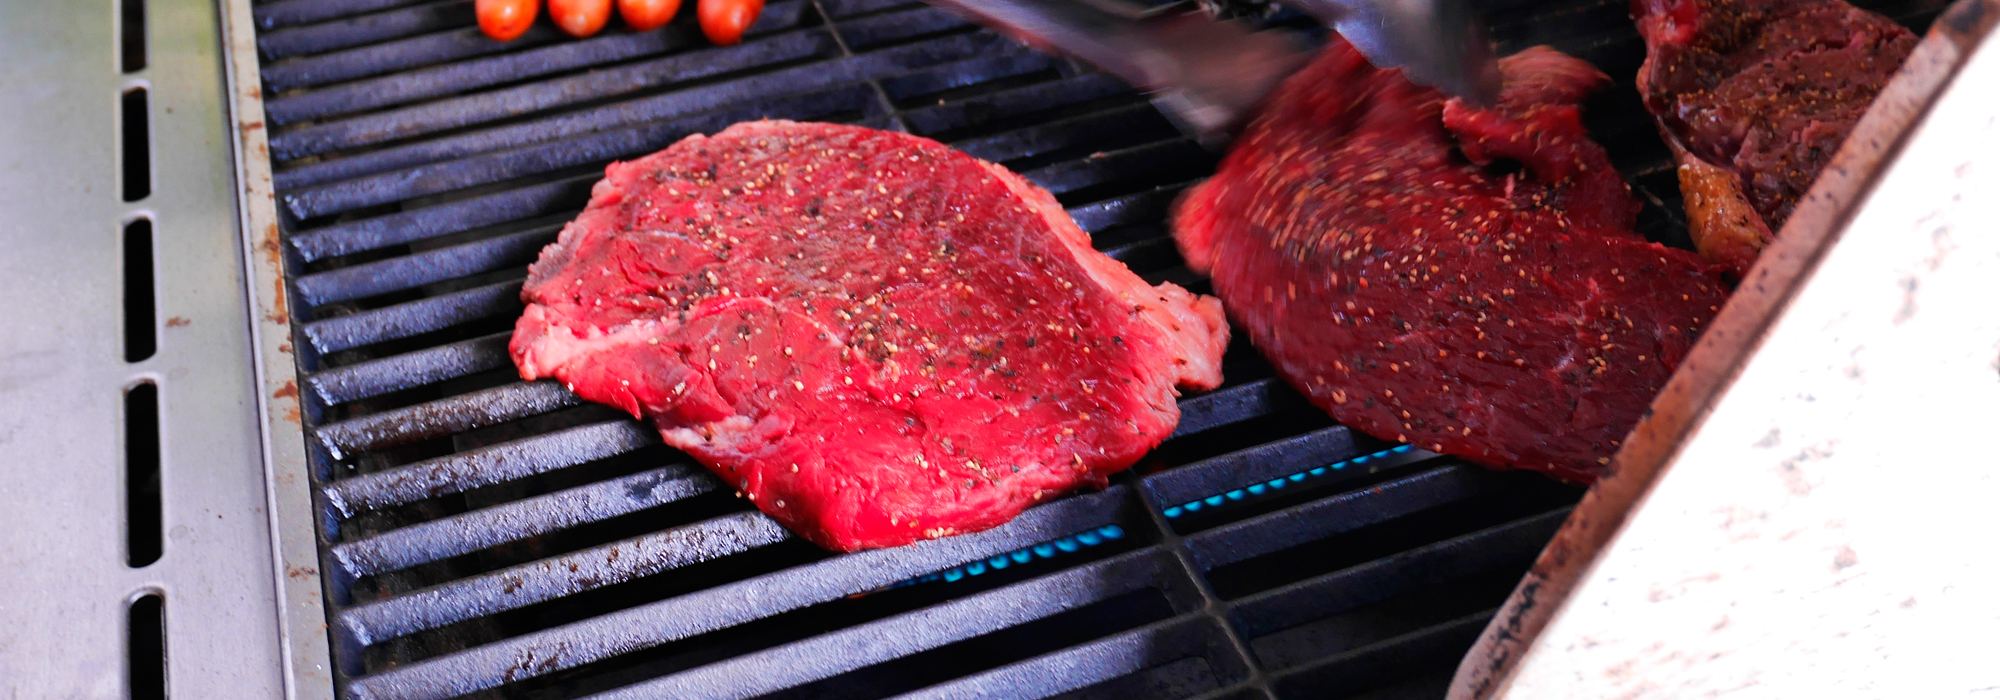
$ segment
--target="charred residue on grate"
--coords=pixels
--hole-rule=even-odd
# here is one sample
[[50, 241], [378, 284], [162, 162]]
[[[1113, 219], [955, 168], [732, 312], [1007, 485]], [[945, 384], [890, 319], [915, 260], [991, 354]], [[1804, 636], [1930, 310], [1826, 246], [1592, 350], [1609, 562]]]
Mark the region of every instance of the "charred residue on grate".
[[[883, 552], [833, 556], [793, 537], [634, 421], [550, 385], [520, 383], [505, 350], [527, 265], [583, 205], [603, 166], [756, 117], [848, 122], [926, 135], [1014, 169], [1054, 192], [1100, 248], [1148, 278], [1208, 288], [1179, 261], [1164, 223], [1173, 198], [1208, 174], [1216, 157], [1183, 137], [1131, 87], [1071, 62], [1039, 54], [909, 0], [773, 1], [742, 46], [714, 48], [701, 41], [690, 11], [663, 31], [570, 40], [544, 24], [508, 45], [483, 39], [464, 0], [278, 0], [254, 6], [315, 485], [338, 687], [348, 698], [573, 697], [599, 692], [714, 697], [878, 697], [901, 692], [1093, 697], [1316, 697], [1333, 687], [1356, 697], [1437, 697], [1465, 649], [1576, 499], [1579, 491], [1526, 474], [1498, 474], [1349, 432], [1306, 403], [1240, 338], [1225, 355], [1225, 387], [1182, 400], [1182, 428], [1105, 492], [1059, 499], [998, 530]], [[1587, 123], [1647, 205], [1639, 229], [1659, 241], [1686, 241], [1673, 170], [1630, 81], [1645, 52], [1619, 0], [1488, 0], [1503, 52], [1543, 42], [1594, 62], [1617, 82], [1586, 105]], [[1943, 7], [1935, 0], [1869, 3], [1919, 27]], [[1310, 24], [1284, 12], [1268, 20], [1295, 30]]]

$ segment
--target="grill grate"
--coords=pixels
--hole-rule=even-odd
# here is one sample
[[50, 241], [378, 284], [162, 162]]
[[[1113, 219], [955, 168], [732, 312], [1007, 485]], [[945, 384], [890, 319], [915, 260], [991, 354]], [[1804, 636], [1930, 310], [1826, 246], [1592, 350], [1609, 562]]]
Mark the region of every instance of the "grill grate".
[[[688, 16], [657, 32], [568, 40], [544, 24], [504, 46], [479, 36], [467, 0], [275, 0], [254, 6], [305, 409], [338, 690], [350, 698], [769, 697], [1438, 697], [1461, 655], [1579, 494], [1531, 475], [1493, 473], [1349, 432], [1302, 402], [1240, 341], [1224, 359], [1229, 385], [1182, 401], [1183, 421], [1173, 437], [1107, 491], [1052, 501], [991, 532], [835, 557], [796, 539], [635, 422], [547, 383], [519, 383], [505, 351], [526, 266], [582, 205], [606, 162], [656, 151], [687, 135], [762, 116], [850, 122], [926, 135], [1012, 168], [1055, 193], [1101, 248], [1148, 278], [1206, 288], [1180, 264], [1162, 221], [1173, 198], [1215, 164], [1124, 83], [1018, 46], [908, 0], [773, 1], [741, 46], [708, 47]], [[1641, 229], [1661, 240], [1685, 242], [1673, 172], [1629, 81], [1644, 53], [1619, 0], [1487, 0], [1505, 50], [1549, 42], [1623, 80], [1587, 107], [1593, 130], [1648, 204]], [[1866, 3], [1917, 27], [1929, 24], [1941, 1]]]

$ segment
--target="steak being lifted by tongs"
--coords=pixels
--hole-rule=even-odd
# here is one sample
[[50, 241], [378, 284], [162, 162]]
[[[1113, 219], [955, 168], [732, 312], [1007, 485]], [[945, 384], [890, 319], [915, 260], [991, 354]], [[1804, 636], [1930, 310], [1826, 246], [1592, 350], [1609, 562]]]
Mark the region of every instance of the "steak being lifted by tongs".
[[1697, 254], [1652, 243], [1631, 229], [1640, 206], [1604, 151], [1584, 131], [1579, 102], [1609, 80], [1586, 63], [1542, 47], [1500, 61], [1505, 87], [1493, 109], [1477, 109], [1370, 65], [1336, 37], [1312, 64], [1285, 82], [1235, 143], [1213, 177], [1188, 192], [1177, 208], [1172, 229], [1191, 267], [1211, 275], [1215, 292], [1243, 331], [1289, 382], [1345, 426], [1491, 466], [1531, 469], [1580, 483], [1595, 480], [1726, 296], [1719, 276]]

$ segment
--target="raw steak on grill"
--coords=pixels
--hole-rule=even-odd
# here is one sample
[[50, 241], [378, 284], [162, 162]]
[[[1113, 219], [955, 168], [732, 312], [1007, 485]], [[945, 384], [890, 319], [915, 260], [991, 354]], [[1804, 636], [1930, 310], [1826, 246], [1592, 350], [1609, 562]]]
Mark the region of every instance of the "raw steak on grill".
[[1345, 425], [1487, 465], [1539, 470], [1580, 483], [1594, 479], [1715, 312], [1725, 295], [1718, 273], [1692, 252], [1652, 244], [1631, 230], [1639, 206], [1602, 149], [1587, 139], [1576, 103], [1607, 80], [1586, 63], [1540, 47], [1502, 60], [1502, 102], [1493, 110], [1475, 110], [1369, 63], [1336, 37], [1312, 63], [1281, 86], [1228, 153], [1215, 174], [1177, 205], [1173, 231], [1190, 265], [1211, 274], [1217, 295], [1283, 377]]
[[1747, 270], [1845, 140], [1852, 128], [1914, 47], [1917, 37], [1891, 20], [1835, 0], [1632, 0], [1632, 11], [1650, 51], [1636, 78], [1639, 91], [1675, 156], [1693, 240], [1704, 255], [1730, 266], [1739, 277]]
[[851, 126], [765, 121], [737, 124], [712, 137], [692, 136], [659, 153], [609, 167], [586, 209], [532, 267], [522, 296], [529, 303], [509, 346], [524, 379], [556, 377], [579, 395], [651, 420], [668, 443], [690, 454], [779, 521], [820, 545], [839, 550], [883, 547], [995, 527], [1035, 502], [1084, 485], [1100, 486], [1167, 436], [1179, 420], [1175, 387], [1214, 388], [1228, 331], [1218, 301], [1168, 284], [1152, 286], [1098, 251], [1050, 194], [1008, 171], [924, 138]]

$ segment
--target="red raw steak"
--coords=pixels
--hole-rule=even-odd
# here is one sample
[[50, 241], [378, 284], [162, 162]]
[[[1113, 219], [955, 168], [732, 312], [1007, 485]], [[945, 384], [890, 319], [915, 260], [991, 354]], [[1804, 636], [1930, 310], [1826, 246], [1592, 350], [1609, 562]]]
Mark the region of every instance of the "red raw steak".
[[782, 523], [823, 546], [838, 550], [884, 547], [998, 526], [1037, 501], [1086, 485], [1101, 485], [1170, 434], [1179, 419], [1175, 387], [1214, 388], [1228, 331], [1218, 301], [1168, 284], [1152, 286], [1096, 250], [1052, 196], [1005, 169], [924, 138], [851, 126], [765, 121], [738, 124], [712, 137], [694, 136], [652, 156], [610, 166], [587, 208], [533, 266], [522, 296], [529, 303], [509, 346], [524, 379], [556, 377], [580, 396], [652, 420], [667, 443], [693, 456]]
[[1888, 19], [1836, 0], [1632, 0], [1632, 10], [1649, 51], [1636, 79], [1639, 90], [1676, 158], [1693, 240], [1704, 254], [1727, 265], [1739, 276], [1747, 271], [1763, 247], [1785, 221], [1872, 102], [1917, 43], [1914, 33]]
[[1287, 80], [1238, 140], [1216, 174], [1177, 204], [1174, 235], [1191, 265], [1212, 275], [1216, 292], [1282, 376], [1347, 426], [1488, 465], [1540, 470], [1571, 481], [1593, 481], [1726, 296], [1717, 272], [1693, 253], [1652, 244], [1631, 230], [1639, 206], [1601, 148], [1587, 139], [1577, 103], [1606, 79], [1586, 63], [1543, 48], [1503, 59], [1504, 96], [1495, 110], [1474, 110], [1406, 80], [1399, 71], [1378, 71], [1337, 36], [1305, 70]]

